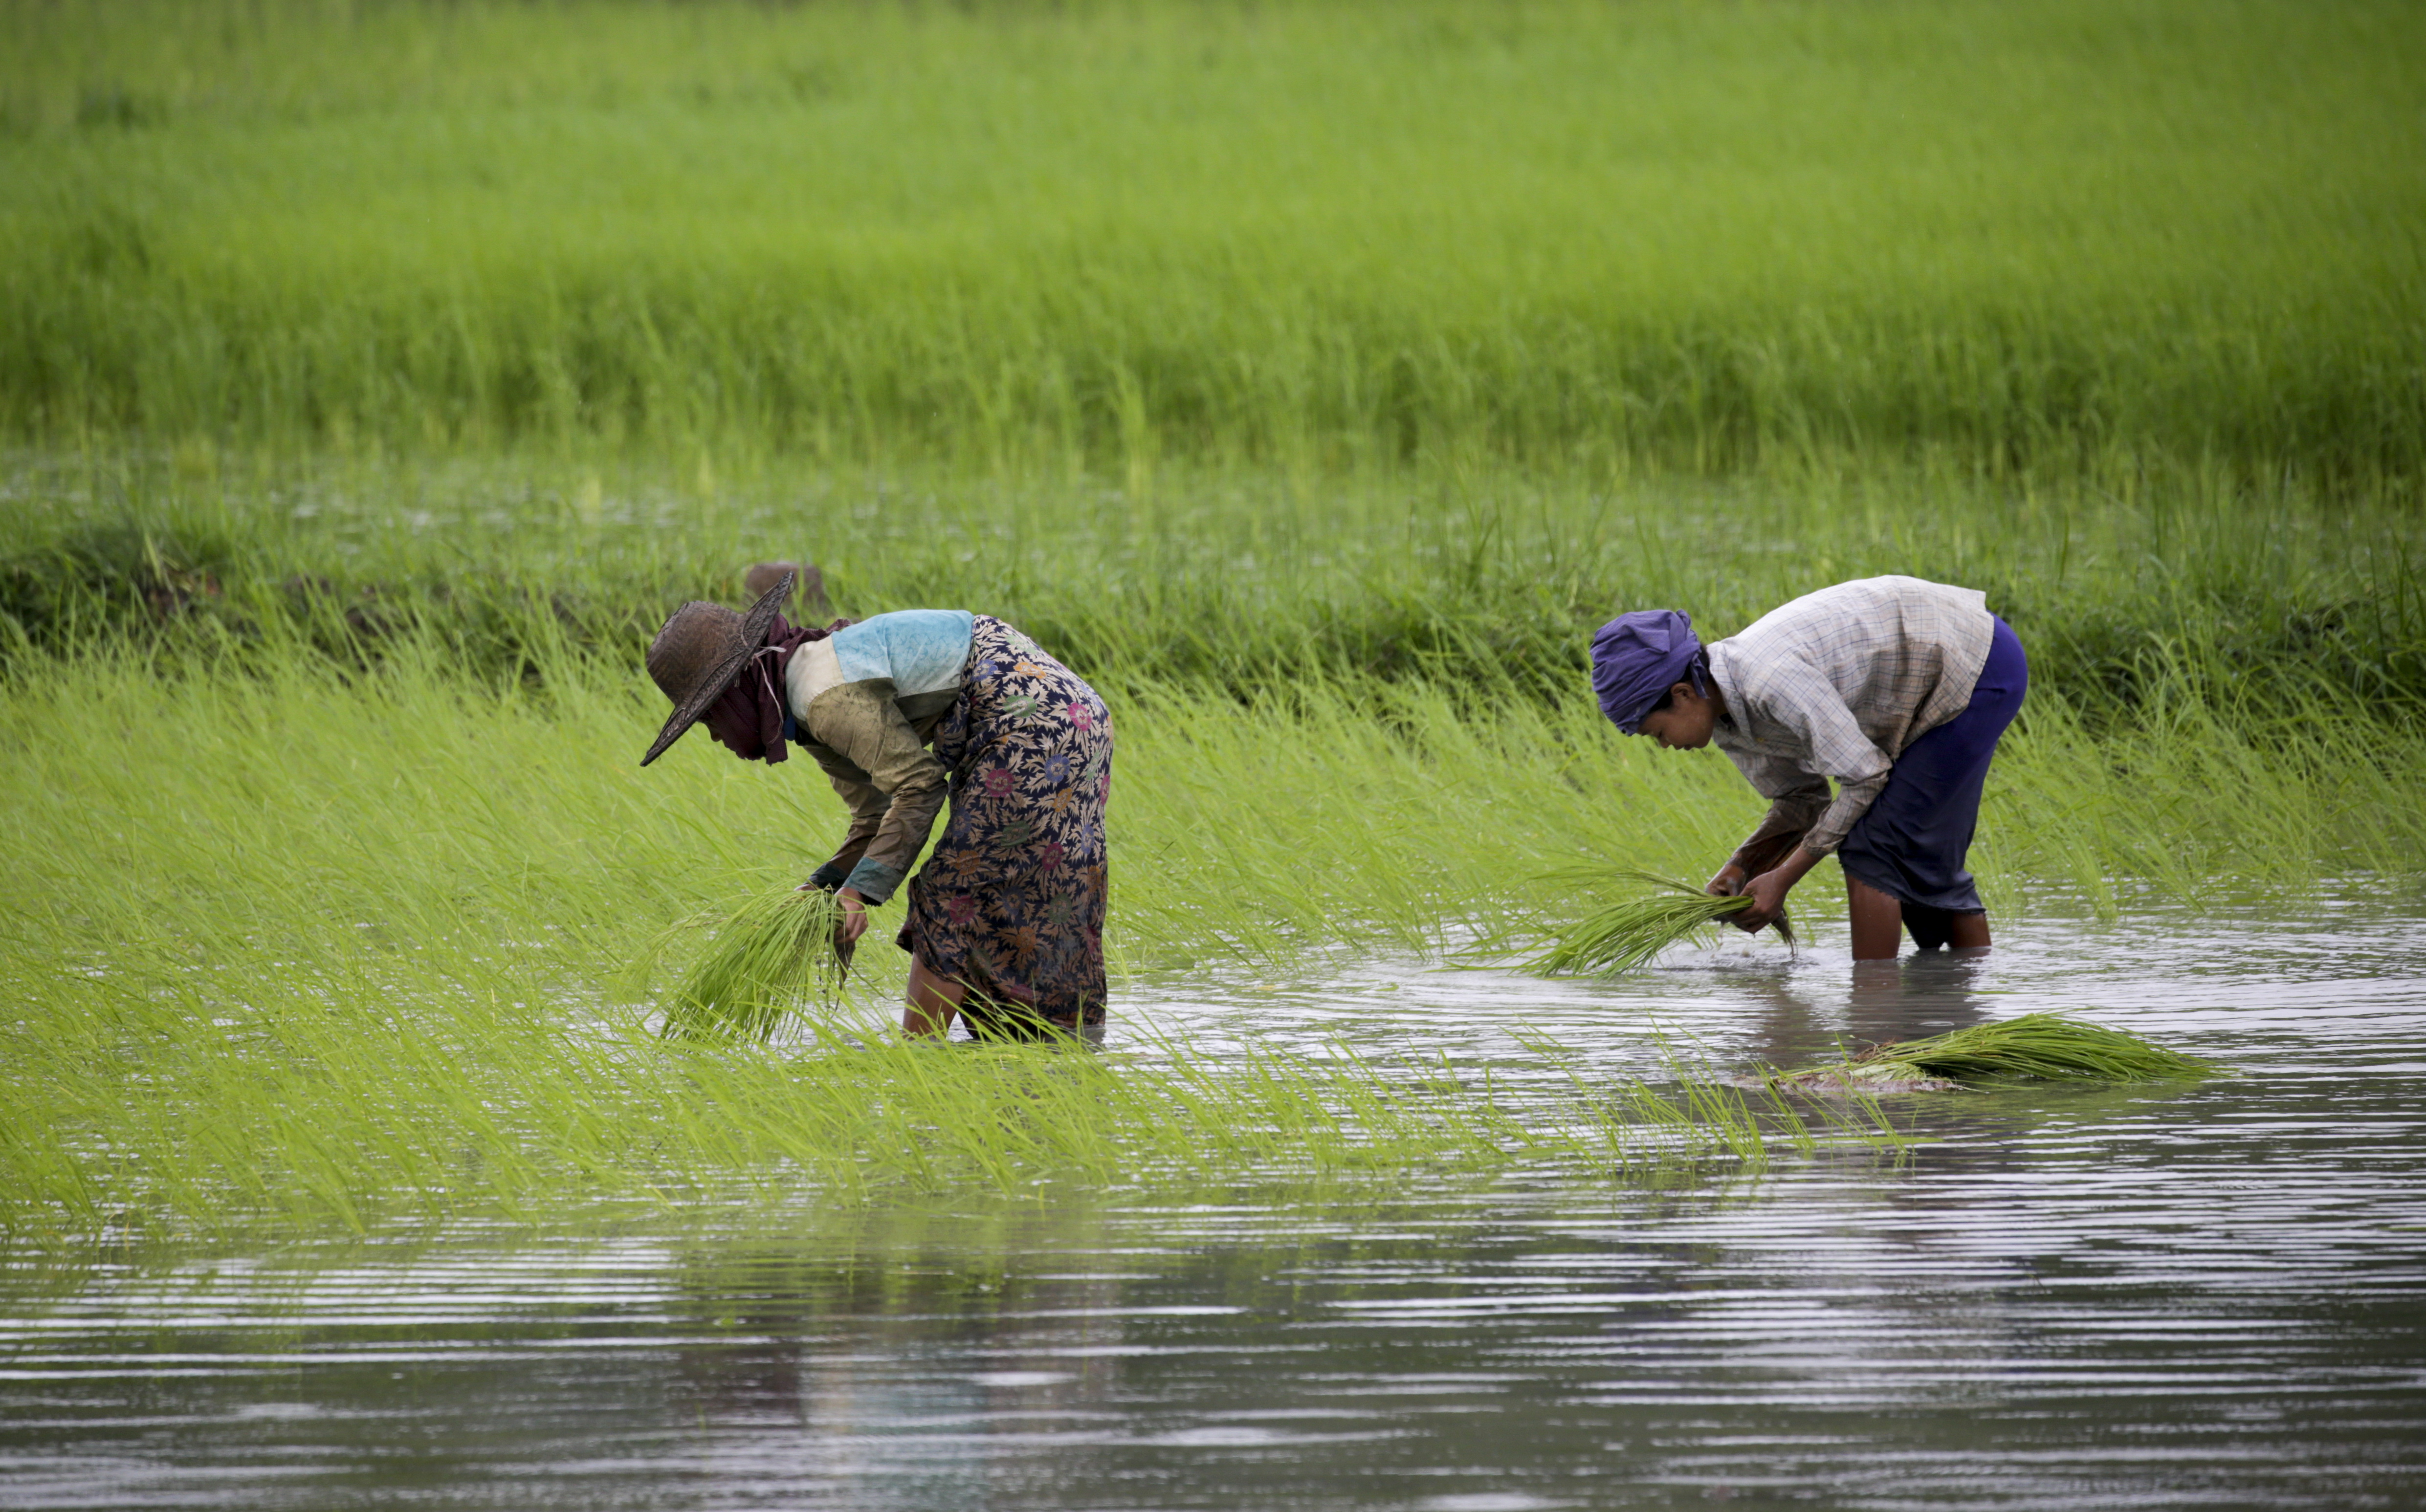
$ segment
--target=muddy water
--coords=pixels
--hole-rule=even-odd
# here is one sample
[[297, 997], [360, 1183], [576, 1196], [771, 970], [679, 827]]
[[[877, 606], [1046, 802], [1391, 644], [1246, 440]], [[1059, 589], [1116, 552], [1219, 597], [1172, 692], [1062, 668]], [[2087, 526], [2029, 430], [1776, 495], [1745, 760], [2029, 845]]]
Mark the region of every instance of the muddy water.
[[2050, 922], [2010, 932], [1989, 961], [1918, 960], [1857, 976], [1840, 957], [1733, 945], [1609, 988], [1549, 987], [1507, 975], [1336, 963], [1318, 976], [1133, 993], [1123, 1008], [1193, 1031], [1417, 1047], [1524, 1073], [1516, 1021], [1584, 1045], [1613, 1072], [1652, 1069], [1651, 1021], [1723, 1059], [1787, 1059], [1852, 1037], [1912, 1035], [2039, 1008], [2070, 1008], [2232, 1063], [2239, 1076], [2191, 1087], [1939, 1100], [1919, 1116], [1925, 1138], [1900, 1170], [1850, 1156], [1787, 1166], [1761, 1183], [1642, 1189], [1541, 1180], [1396, 1194], [1332, 1208], [1108, 1199], [1043, 1212], [956, 1211], [743, 1238], [645, 1233], [551, 1247], [488, 1233], [436, 1247], [217, 1254], [161, 1268], [22, 1263], [0, 1277], [0, 1504], [8, 1506], [1121, 1508], [1373, 1506], [1455, 1512], [1744, 1504], [1838, 1507], [2413, 1507], [2426, 1504], [2426, 960], [2418, 928], [2333, 910], [2315, 917], [2153, 916], [2118, 930]]

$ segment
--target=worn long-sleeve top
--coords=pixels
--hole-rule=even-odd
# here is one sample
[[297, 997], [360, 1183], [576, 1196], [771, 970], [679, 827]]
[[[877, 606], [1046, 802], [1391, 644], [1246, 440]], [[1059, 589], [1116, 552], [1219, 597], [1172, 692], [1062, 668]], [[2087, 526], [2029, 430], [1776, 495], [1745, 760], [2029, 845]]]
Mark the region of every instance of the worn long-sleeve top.
[[1790, 834], [1817, 855], [1832, 853], [1884, 787], [1894, 761], [1912, 740], [1964, 712], [1989, 654], [1994, 623], [1981, 592], [1899, 575], [1845, 582], [1792, 601], [1707, 649], [1710, 669], [1725, 705], [1712, 740], [1772, 805], [1763, 823], [1737, 852], [1737, 862], [1752, 869]]
[[823, 768], [851, 812], [851, 823], [840, 848], [817, 872], [817, 880], [848, 886], [872, 904], [888, 900], [917, 858], [948, 795], [948, 772], [925, 745], [962, 692], [970, 651], [973, 616], [965, 611], [912, 610], [878, 615], [799, 648], [784, 668], [785, 697], [799, 742]]

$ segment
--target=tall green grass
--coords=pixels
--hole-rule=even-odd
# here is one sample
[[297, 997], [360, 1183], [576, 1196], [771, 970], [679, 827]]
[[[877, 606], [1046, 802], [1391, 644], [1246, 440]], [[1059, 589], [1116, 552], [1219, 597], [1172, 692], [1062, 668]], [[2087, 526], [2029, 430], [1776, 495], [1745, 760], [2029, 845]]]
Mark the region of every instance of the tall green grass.
[[[224, 732], [227, 764], [197, 768], [255, 794], [325, 791], [325, 774], [256, 770], [247, 702], [387, 739], [386, 699], [405, 698], [448, 738], [495, 742], [490, 723], [581, 742], [567, 769], [634, 797], [682, 791], [628, 765], [658, 715], [638, 652], [664, 612], [687, 597], [730, 595], [753, 556], [818, 559], [844, 613], [943, 603], [1004, 614], [1103, 687], [1123, 710], [1122, 827], [1150, 821], [1157, 874], [1187, 879], [1168, 894], [1126, 873], [1118, 915], [1182, 956], [1217, 933], [1190, 926], [1200, 899], [1244, 899], [1293, 929], [1366, 931], [1429, 948], [1466, 899], [1520, 900], [1512, 883], [1601, 855], [1699, 877], [1749, 828], [1758, 803], [1717, 756], [1673, 757], [1610, 732], [1587, 696], [1582, 650], [1592, 625], [1621, 607], [1684, 605], [1715, 636], [1795, 594], [1852, 574], [1900, 571], [1983, 587], [2030, 648], [2032, 697], [1992, 780], [1982, 843], [1992, 877], [2056, 879], [2111, 911], [2143, 878], [2179, 895], [2313, 882], [2320, 874], [2415, 869], [2421, 829], [2417, 723], [2426, 686], [2426, 603], [2414, 574], [2417, 523], [2403, 508], [2177, 484], [2128, 498], [2008, 488], [1920, 471], [1601, 489], [1504, 472], [1337, 480], [1302, 492], [1271, 475], [1212, 474], [1143, 501], [1120, 491], [869, 475], [749, 475], [713, 484], [634, 469], [291, 465], [221, 453], [200, 460], [57, 459], [7, 475], [18, 508], [0, 515], [1, 703], [25, 748], [89, 682], [110, 688], [124, 730]], [[789, 831], [756, 853], [669, 843], [665, 862], [719, 880], [814, 849], [832, 801], [790, 769], [730, 790], [799, 805]], [[563, 806], [562, 795], [532, 812], [564, 814], [562, 831], [497, 830], [498, 856], [558, 855], [659, 820]], [[645, 918], [688, 913], [712, 893], [652, 896]], [[25, 799], [82, 777], [13, 772]], [[685, 763], [756, 777], [697, 740]], [[463, 772], [461, 782], [493, 794], [530, 780]], [[1346, 848], [1353, 864], [1308, 869], [1301, 857]]]
[[1051, 6], [466, 5], [16, 1], [0, 11], [0, 426], [55, 442], [91, 432], [409, 446], [619, 441], [1003, 467], [1108, 469], [1136, 488], [1181, 456], [1315, 467], [1479, 454], [1562, 466], [1729, 470], [1785, 458], [1944, 450], [1992, 469], [2218, 458], [2253, 475], [2415, 476], [2426, 443], [2426, 170], [2416, 153], [2426, 23], [2413, 6], [2365, 0], [1947, 0], [1943, 3], [1330, 3], [1265, 7], [1173, 0]]
[[[745, 767], [695, 742], [641, 773], [624, 747], [648, 700], [623, 682], [558, 675], [544, 703], [394, 661], [368, 678], [324, 671], [166, 678], [137, 660], [103, 653], [13, 689], [0, 740], [14, 776], [0, 796], [0, 986], [11, 1006], [0, 1027], [0, 1227], [31, 1235], [305, 1219], [367, 1229], [393, 1221], [493, 1215], [556, 1225], [651, 1206], [735, 1201], [841, 1203], [946, 1189], [1032, 1194], [1040, 1184], [1317, 1183], [1530, 1164], [1584, 1177], [1717, 1161], [1734, 1168], [1815, 1139], [1873, 1135], [1812, 1126], [1690, 1078], [1681, 1093], [1624, 1086], [1511, 1094], [1477, 1071], [1263, 1054], [1206, 1057], [1123, 1025], [1118, 1057], [965, 1052], [901, 1043], [879, 1026], [902, 980], [898, 952], [873, 951], [858, 1005], [775, 1043], [660, 1040], [653, 1030], [679, 995], [629, 1001], [616, 988], [623, 964], [668, 916], [728, 893], [736, 876], [796, 877], [842, 817], [803, 770]], [[1206, 772], [1197, 734], [1124, 709], [1118, 966], [1232, 953], [1225, 936], [1287, 927], [1232, 859], [1230, 891], [1209, 895], [1190, 855], [1153, 856], [1201, 832], [1172, 771]], [[1375, 860], [1324, 903], [1438, 919], [1439, 898], [1360, 890], [1403, 886]], [[1326, 937], [1302, 925], [1297, 938], [1381, 938], [1343, 911]]]
[[[214, 674], [99, 651], [13, 676], [0, 716], [0, 987], [11, 1006], [0, 1027], [0, 1215], [18, 1228], [232, 1222], [294, 1211], [371, 1227], [389, 1215], [506, 1213], [555, 1223], [599, 1202], [832, 1198], [955, 1186], [1027, 1191], [1035, 1180], [1253, 1180], [1492, 1167], [1518, 1154], [1575, 1171], [1667, 1148], [1655, 1124], [1701, 1124], [1725, 1161], [1794, 1131], [1675, 1110], [1674, 1093], [1511, 1104], [1481, 1085], [1404, 1068], [1165, 1054], [1154, 1071], [851, 1048], [849, 1040], [670, 1048], [650, 1032], [663, 1005], [619, 995], [618, 970], [663, 922], [728, 893], [737, 878], [797, 878], [844, 823], [813, 772], [746, 765], [691, 741], [643, 773], [633, 752], [655, 723], [655, 696], [620, 669], [572, 660], [533, 690], [467, 686], [451, 669], [398, 654], [364, 672], [312, 661]], [[1340, 682], [1303, 705], [1221, 706], [1187, 691], [1126, 696], [1113, 823], [1112, 966], [1121, 979], [1229, 961], [1294, 970], [1324, 944], [1437, 952], [1558, 904], [1537, 878], [1586, 846], [1705, 868], [1724, 854], [1759, 808], [1723, 764], [1624, 743], [1588, 707], [1518, 703], [1484, 716], [1434, 684]], [[2016, 732], [1993, 785], [1979, 865], [2002, 908], [2024, 878], [2092, 889], [2181, 877], [2204, 889], [2366, 866], [2415, 872], [2426, 839], [2416, 744], [2353, 745], [2346, 766], [2293, 730], [2241, 748], [2235, 799], [2168, 833], [2147, 794], [2194, 794], [2213, 752], [2150, 742], [2128, 767], [2055, 725]], [[900, 989], [898, 952], [866, 957], [861, 1039]], [[995, 1137], [1036, 1077], [1034, 1118]]]
[[1229, 700], [1285, 695], [1308, 676], [1433, 681], [1485, 698], [1568, 700], [1584, 685], [1589, 632], [1622, 608], [1686, 607], [1706, 635], [1731, 633], [1785, 600], [1851, 576], [1900, 571], [1981, 587], [2030, 648], [2034, 695], [2058, 694], [2095, 726], [2136, 719], [2186, 681], [2267, 717], [2324, 699], [2352, 716], [2411, 717], [2426, 696], [2426, 547], [2413, 496], [2397, 488], [2339, 499], [2203, 470], [1997, 481], [1952, 463], [1764, 471], [1719, 483], [1658, 475], [1625, 480], [1477, 465], [1302, 478], [1265, 469], [1211, 469], [1167, 475], [1146, 495], [1097, 481], [975, 477], [947, 471], [818, 469], [795, 458], [654, 462], [299, 458], [203, 446], [154, 453], [112, 445], [88, 453], [26, 453], [0, 461], [0, 658], [73, 650], [100, 635], [241, 657], [263, 624], [299, 624], [328, 655], [359, 662], [414, 628], [476, 681], [524, 674], [570, 649], [637, 660], [665, 613], [689, 597], [738, 599], [742, 568], [759, 557], [816, 560], [844, 613], [950, 603], [1010, 617], [1105, 686], [1192, 684]]

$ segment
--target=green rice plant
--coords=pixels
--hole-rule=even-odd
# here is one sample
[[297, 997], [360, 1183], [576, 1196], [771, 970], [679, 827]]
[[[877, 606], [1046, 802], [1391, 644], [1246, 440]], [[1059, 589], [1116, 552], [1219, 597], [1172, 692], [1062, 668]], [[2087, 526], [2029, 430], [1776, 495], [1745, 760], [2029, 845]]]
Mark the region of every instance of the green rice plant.
[[[1646, 871], [1626, 869], [1614, 874], [1620, 878], [1650, 884], [1655, 889], [1609, 903], [1559, 932], [1555, 945], [1526, 963], [1541, 974], [1618, 974], [1646, 963], [1662, 950], [1754, 906], [1750, 895], [1715, 896], [1691, 884]], [[1791, 949], [1797, 941], [1789, 919], [1783, 911], [1772, 926]], [[1567, 876], [1600, 879], [1593, 873], [1571, 873]]]
[[[689, 742], [642, 772], [635, 746], [662, 716], [655, 691], [626, 668], [553, 667], [544, 687], [468, 688], [440, 665], [399, 653], [364, 674], [293, 655], [165, 679], [123, 649], [22, 668], [0, 687], [0, 989], [11, 1004], [0, 1032], [0, 1230], [28, 1238], [293, 1225], [380, 1233], [462, 1217], [557, 1227], [730, 1206], [831, 1209], [930, 1193], [1269, 1186], [1301, 1192], [1521, 1168], [1636, 1178], [1748, 1169], [1800, 1147], [1787, 1126], [1664, 1085], [1539, 1089], [1481, 1068], [1158, 1041], [1121, 1010], [1106, 1054], [905, 1043], [847, 1003], [763, 1041], [718, 1018], [674, 1038], [606, 989], [606, 965], [643, 956], [655, 921], [701, 909], [703, 877], [733, 877], [843, 823], [810, 763], [768, 770]], [[1281, 716], [1168, 698], [1123, 709], [1131, 787], [1117, 841], [1160, 861], [1126, 872], [1110, 941], [1123, 996], [1140, 960], [1200, 958], [1271, 907], [1261, 890], [1348, 801], [1300, 813], [1248, 797], [1270, 777]], [[1425, 700], [1376, 705], [1437, 726], [1430, 749], [1368, 749], [1364, 763], [1288, 774], [1405, 803], [1448, 778], [1487, 797], [1552, 747], [1523, 722], [1464, 723]], [[1285, 897], [1344, 941], [1422, 940], [1442, 900], [1403, 891], [1409, 855], [1444, 852], [1444, 828], [1395, 838], [1329, 884]], [[691, 998], [747, 1010], [784, 971], [742, 967]], [[1233, 827], [1234, 876], [1199, 846], [1205, 800], [1254, 821]], [[855, 963], [889, 997], [901, 981], [898, 951]], [[820, 938], [790, 897], [774, 897], [794, 945]], [[1355, 748], [1322, 726], [1306, 760], [1346, 761]], [[144, 719], [177, 730], [173, 742], [121, 739]], [[1537, 861], [1548, 834], [1503, 835]]]
[[1877, 1044], [1848, 1060], [1774, 1077], [1775, 1084], [1807, 1089], [1862, 1088], [1931, 1082], [1972, 1085], [2021, 1080], [2116, 1084], [2200, 1079], [2217, 1073], [2214, 1064], [2164, 1048], [2127, 1032], [2091, 1024], [2062, 1015], [2036, 1013], [2007, 1021], [1975, 1025], [1922, 1039]]
[[681, 978], [670, 996], [661, 1033], [668, 1037], [736, 1034], [761, 1040], [768, 1037], [787, 1013], [812, 1001], [830, 1008], [838, 1005], [850, 957], [835, 935], [844, 915], [836, 896], [823, 889], [793, 887], [752, 894], [713, 925], [710, 944]]
[[[1306, 960], [1314, 951], [1436, 953], [1473, 928], [1541, 919], [1574, 896], [1552, 878], [1588, 853], [1634, 856], [1672, 876], [1725, 854], [1761, 810], [1727, 762], [1616, 736], [1589, 700], [1471, 699], [1493, 665], [1480, 642], [1433, 679], [1316, 670], [1234, 689], [1147, 675], [1151, 655], [1124, 651], [1113, 915], [1114, 1051], [1099, 1058], [906, 1047], [821, 1014], [770, 1044], [725, 1031], [669, 1040], [606, 991], [606, 968], [775, 855], [815, 859], [844, 821], [813, 763], [766, 768], [689, 741], [643, 772], [634, 762], [664, 704], [637, 666], [537, 639], [528, 676], [473, 679], [432, 630], [397, 635], [368, 663], [335, 662], [250, 598], [252, 640], [183, 660], [125, 635], [17, 658], [0, 683], [0, 1226], [29, 1233], [306, 1220], [380, 1231], [401, 1222], [502, 1214], [554, 1226], [626, 1205], [855, 1203], [910, 1191], [1033, 1192], [1035, 1183], [1402, 1182], [1420, 1171], [1742, 1169], [1756, 1129], [1774, 1160], [1796, 1143], [1762, 1102], [1681, 1073], [1649, 1084], [1534, 1092], [1480, 1069], [1140, 1048], [1124, 1000], [1146, 972], [1210, 960]], [[2103, 737], [2073, 721], [2015, 732], [1990, 790], [1988, 878], [2163, 878], [2144, 848], [2196, 843], [2208, 885], [2303, 886], [2366, 865], [2397, 877], [2419, 870], [2426, 758], [2398, 725], [2358, 716], [2330, 733], [2263, 724], [2187, 674], [2151, 703], [2175, 739]], [[883, 949], [855, 966], [888, 995], [899, 990], [900, 953]], [[939, 574], [907, 602], [987, 603]], [[2070, 815], [2057, 852], [2035, 813]], [[1187, 630], [1186, 600], [1147, 633]], [[2110, 816], [2174, 814], [2119, 832]]]
[[597, 439], [679, 450], [776, 444], [880, 461], [924, 455], [1054, 474], [1080, 461], [1143, 491], [1178, 458], [1247, 456], [1294, 468], [1462, 453], [1730, 472], [1784, 453], [1940, 450], [1983, 471], [2140, 452], [2414, 476], [2426, 449], [2416, 360], [2426, 306], [2415, 225], [2418, 166], [2380, 147], [2413, 133], [2426, 14], [2386, 0], [1949, 0], [1923, 7], [1775, 0], [1758, 21], [1694, 0], [1590, 7], [1562, 0], [1353, 0], [1250, 8], [1195, 0], [1074, 5], [825, 6], [132, 0], [69, 6], [16, 0], [0, 27], [0, 429], [75, 444], [89, 432], [416, 446]]
[[[1727, 482], [1477, 465], [1307, 478], [1258, 466], [1166, 471], [1152, 498], [1042, 475], [998, 477], [942, 467], [908, 475], [720, 452], [710, 479], [676, 459], [282, 457], [256, 449], [105, 447], [1, 458], [0, 588], [0, 660], [120, 636], [220, 662], [283, 632], [349, 663], [383, 656], [402, 638], [423, 638], [475, 682], [529, 675], [574, 651], [634, 663], [665, 612], [687, 598], [737, 598], [740, 570], [756, 556], [813, 556], [849, 614], [951, 603], [1010, 618], [1110, 694], [1162, 687], [1225, 701], [1270, 700], [1314, 708], [1334, 680], [1444, 684], [1477, 702], [1572, 703], [1591, 631], [1619, 606], [1679, 605], [1711, 635], [1731, 633], [1790, 597], [1844, 578], [1900, 571], [1982, 588], [2030, 649], [2032, 725], [2061, 699], [2091, 736], [2206, 707], [2274, 719], [2324, 692], [2397, 718], [2426, 705], [2426, 529], [2408, 484], [2349, 499], [2196, 469], [2094, 469], [2021, 485], [1860, 452], [1827, 473], [1788, 466]], [[1603, 763], [1596, 741], [1564, 760], [1579, 782]]]

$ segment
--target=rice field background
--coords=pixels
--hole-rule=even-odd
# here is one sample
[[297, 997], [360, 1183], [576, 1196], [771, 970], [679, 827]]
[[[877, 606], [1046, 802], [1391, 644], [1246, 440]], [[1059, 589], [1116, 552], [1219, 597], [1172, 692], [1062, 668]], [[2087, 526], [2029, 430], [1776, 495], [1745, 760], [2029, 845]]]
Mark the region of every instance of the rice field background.
[[[2364, 893], [2414, 908], [2426, 842], [2418, 477], [2426, 460], [2426, 20], [2398, 4], [875, 5], [8, 4], [0, 19], [0, 1225], [30, 1236], [509, 1214], [524, 1221], [732, 1190], [1024, 1191], [1037, 1179], [1324, 1180], [1532, 1159], [1602, 1170], [1657, 1161], [1610, 1129], [1697, 1129], [1696, 1157], [1739, 1160], [1767, 1137], [1893, 1144], [1871, 1125], [1826, 1131], [1709, 1090], [1585, 1089], [1537, 1128], [1473, 1086], [1285, 1059], [1219, 1072], [1178, 1047], [1130, 1081], [1008, 1056], [957, 1102], [916, 1052], [854, 1049], [848, 1016], [774, 1048], [659, 1048], [626, 967], [668, 924], [808, 871], [843, 823], [819, 782], [739, 765], [697, 738], [637, 770], [661, 713], [638, 652], [673, 603], [736, 596], [752, 560], [814, 560], [842, 613], [946, 603], [1010, 618], [1108, 693], [1120, 726], [1112, 946], [1119, 983], [1392, 953], [1431, 961], [1571, 916], [1577, 864], [1706, 876], [1759, 808], [1719, 755], [1666, 756], [1609, 731], [1582, 677], [1588, 630], [1621, 608], [1674, 603], [1714, 635], [1828, 582], [1895, 571], [1982, 587], [2030, 648], [2033, 691], [1992, 781], [1979, 864], [2000, 914]], [[869, 1005], [900, 974], [881, 921], [862, 957]], [[1838, 906], [1816, 877], [1795, 916], [1824, 946]], [[1139, 1129], [1231, 1130], [1183, 1153]]]
[[2335, 477], [2413, 473], [2421, 458], [2420, 17], [2402, 3], [1514, 3], [801, 5], [12, 4], [0, 50], [1, 424], [36, 439], [122, 432], [360, 446], [736, 443], [823, 458], [913, 458], [1023, 469], [1088, 465], [1141, 479], [1173, 455], [1322, 467], [1449, 453], [1597, 471], [1943, 449], [1992, 470], [2164, 457]]

